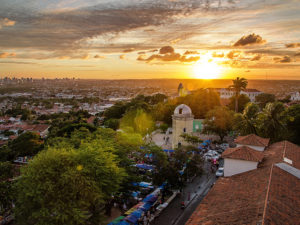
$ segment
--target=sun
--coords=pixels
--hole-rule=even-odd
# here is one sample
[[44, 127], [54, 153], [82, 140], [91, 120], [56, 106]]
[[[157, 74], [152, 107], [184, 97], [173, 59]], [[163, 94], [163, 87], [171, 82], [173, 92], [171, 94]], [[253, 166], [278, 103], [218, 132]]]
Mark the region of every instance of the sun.
[[195, 77], [199, 79], [216, 79], [220, 77], [222, 71], [220, 66], [214, 62], [207, 60], [203, 61], [200, 61], [195, 64], [193, 68]]

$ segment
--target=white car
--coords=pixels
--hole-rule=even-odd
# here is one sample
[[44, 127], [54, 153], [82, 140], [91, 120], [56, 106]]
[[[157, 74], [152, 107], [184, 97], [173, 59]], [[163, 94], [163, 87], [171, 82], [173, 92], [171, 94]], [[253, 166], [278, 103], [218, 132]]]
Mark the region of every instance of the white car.
[[216, 177], [220, 177], [224, 175], [224, 168], [223, 167], [219, 167], [216, 173]]

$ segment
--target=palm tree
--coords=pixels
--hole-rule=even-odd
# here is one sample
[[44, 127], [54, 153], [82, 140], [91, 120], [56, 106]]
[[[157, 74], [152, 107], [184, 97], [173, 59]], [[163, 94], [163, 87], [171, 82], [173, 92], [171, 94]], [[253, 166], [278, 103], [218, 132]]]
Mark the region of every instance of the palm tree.
[[231, 89], [235, 91], [235, 112], [238, 112], [238, 99], [241, 91], [245, 90], [247, 86], [248, 82], [245, 78], [240, 78], [238, 77], [234, 80], [232, 80], [233, 84], [229, 86], [229, 89]]
[[234, 130], [238, 131], [238, 132], [240, 135], [257, 134], [257, 116], [259, 112], [259, 106], [253, 103], [248, 103], [245, 108], [243, 112], [244, 113], [239, 113], [235, 114], [234, 123]]
[[287, 134], [287, 131], [285, 126], [286, 110], [282, 102], [275, 102], [273, 103], [268, 103], [263, 110], [263, 111], [258, 114], [257, 122], [258, 128], [258, 134], [263, 137], [268, 137], [270, 138], [272, 142], [277, 141], [284, 139]]

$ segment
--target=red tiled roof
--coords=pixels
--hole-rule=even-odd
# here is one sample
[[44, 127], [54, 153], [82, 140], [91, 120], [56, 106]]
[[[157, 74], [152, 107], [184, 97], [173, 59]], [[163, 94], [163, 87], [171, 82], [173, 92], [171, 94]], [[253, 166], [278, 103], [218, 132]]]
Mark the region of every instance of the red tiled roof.
[[224, 158], [237, 159], [251, 161], [257, 162], [261, 162], [264, 156], [263, 152], [260, 152], [249, 147], [245, 146], [242, 146], [234, 148], [229, 148], [225, 151], [223, 152], [222, 157]]
[[245, 136], [240, 136], [236, 138], [235, 143], [245, 145], [249, 145], [265, 147], [268, 146], [270, 138], [263, 138], [258, 136], [254, 134], [250, 134]]
[[[300, 218], [300, 179], [288, 172], [278, 167], [276, 164], [283, 161], [284, 155], [294, 162], [300, 162], [300, 147], [286, 141], [271, 144], [263, 153], [266, 157], [258, 169], [239, 174], [229, 177], [223, 178], [219, 178], [214, 186], [205, 197], [185, 225], [209, 224], [213, 225], [220, 224], [228, 224], [232, 225], [239, 224], [272, 224], [276, 225], [287, 224], [299, 224]], [[291, 165], [299, 169], [298, 164]]]

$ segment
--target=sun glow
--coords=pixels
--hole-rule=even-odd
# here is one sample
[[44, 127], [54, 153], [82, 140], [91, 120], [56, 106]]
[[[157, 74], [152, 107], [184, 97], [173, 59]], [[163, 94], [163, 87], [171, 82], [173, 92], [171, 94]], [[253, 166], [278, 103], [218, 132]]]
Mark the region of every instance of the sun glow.
[[217, 63], [212, 61], [212, 60], [205, 57], [204, 59], [199, 61], [195, 64], [194, 63], [193, 69], [195, 77], [199, 79], [213, 79], [220, 78], [220, 76], [222, 73], [222, 68]]

